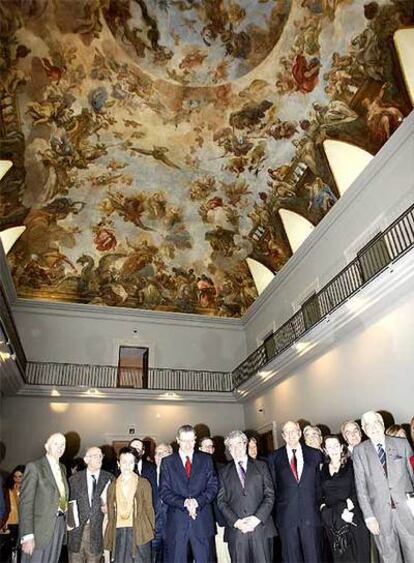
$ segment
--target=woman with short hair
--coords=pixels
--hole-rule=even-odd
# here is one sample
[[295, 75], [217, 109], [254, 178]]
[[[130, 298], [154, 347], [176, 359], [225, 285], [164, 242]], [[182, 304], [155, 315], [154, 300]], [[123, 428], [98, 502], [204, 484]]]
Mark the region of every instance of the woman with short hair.
[[109, 485], [107, 496], [107, 507], [108, 523], [105, 533], [104, 545], [106, 549], [111, 551], [111, 560], [115, 563], [151, 563], [151, 541], [154, 537], [155, 519], [152, 501], [151, 485], [147, 479], [141, 477], [134, 472], [135, 460], [135, 452], [127, 447], [120, 450], [118, 463], [120, 471], [119, 477]]

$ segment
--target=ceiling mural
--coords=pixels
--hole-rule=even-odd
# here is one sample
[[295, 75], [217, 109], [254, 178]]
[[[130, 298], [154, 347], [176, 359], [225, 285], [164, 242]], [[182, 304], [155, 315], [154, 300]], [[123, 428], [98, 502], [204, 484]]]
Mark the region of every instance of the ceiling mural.
[[1, 183], [0, 229], [23, 224], [27, 229], [8, 257], [18, 295], [23, 297], [235, 317], [241, 316], [258, 296], [245, 259], [250, 256], [277, 273], [292, 253], [278, 210], [291, 210], [316, 225], [340, 197], [321, 145], [327, 138], [350, 142], [375, 154], [395, 130], [410, 109], [392, 47], [392, 32], [413, 22], [412, 0], [395, 0], [364, 3], [360, 0], [83, 0], [0, 0], [0, 33], [2, 44], [0, 67], [1, 124], [0, 156], [13, 159], [14, 166]]

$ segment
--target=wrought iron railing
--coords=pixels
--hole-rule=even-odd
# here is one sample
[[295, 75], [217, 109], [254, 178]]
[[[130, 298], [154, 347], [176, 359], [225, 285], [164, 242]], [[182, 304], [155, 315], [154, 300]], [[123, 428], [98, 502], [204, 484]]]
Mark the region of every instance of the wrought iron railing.
[[184, 391], [229, 392], [233, 390], [232, 375], [227, 372], [156, 368], [148, 368], [148, 378], [142, 378], [142, 370], [122, 368], [122, 381], [119, 380], [119, 368], [115, 366], [103, 366], [79, 364], [44, 362], [28, 362], [26, 369], [26, 379], [29, 384], [40, 385], [82, 387], [97, 389], [102, 388], [115, 388], [146, 389], [170, 391]]
[[263, 344], [258, 348], [232, 372], [234, 388], [238, 387], [254, 375], [267, 364], [289, 347], [343, 303], [379, 274], [393, 262], [401, 257], [414, 246], [414, 204], [384, 231], [371, 240], [358, 254], [356, 258], [322, 288], [302, 305], [301, 309], [279, 328], [265, 339]]
[[380, 273], [414, 246], [414, 205], [413, 205], [386, 229], [372, 240], [358, 253], [356, 258], [331, 280], [317, 293], [311, 296], [293, 316], [274, 332], [246, 359], [231, 372], [149, 368], [147, 377], [143, 375], [142, 370], [126, 370], [122, 367], [122, 378], [119, 378], [119, 367], [53, 363], [27, 362], [26, 379], [29, 384], [61, 386], [82, 386], [90, 388], [134, 388], [173, 391], [211, 391], [230, 392], [244, 383], [280, 354], [288, 348]]

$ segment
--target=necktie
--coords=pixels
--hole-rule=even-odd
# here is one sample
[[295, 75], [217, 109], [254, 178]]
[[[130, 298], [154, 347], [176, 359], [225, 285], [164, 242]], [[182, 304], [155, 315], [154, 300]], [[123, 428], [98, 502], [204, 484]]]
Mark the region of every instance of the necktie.
[[191, 468], [192, 466], [191, 461], [189, 456], [186, 456], [185, 467], [185, 471], [188, 479], [191, 475]]
[[92, 489], [91, 500], [91, 504], [92, 506], [93, 497], [94, 499], [97, 484], [96, 477], [95, 475], [91, 475], [92, 479]]
[[292, 455], [290, 463], [291, 469], [296, 481], [299, 481], [297, 464], [296, 451], [296, 449], [292, 449]]
[[386, 453], [381, 443], [379, 443], [378, 445], [377, 443], [378, 454], [380, 461], [384, 470], [386, 477], [387, 475], [387, 466]]
[[239, 470], [239, 475], [242, 487], [243, 487], [244, 490], [244, 486], [245, 488], [246, 473], [245, 469], [244, 469], [242, 461], [240, 461], [238, 462]]

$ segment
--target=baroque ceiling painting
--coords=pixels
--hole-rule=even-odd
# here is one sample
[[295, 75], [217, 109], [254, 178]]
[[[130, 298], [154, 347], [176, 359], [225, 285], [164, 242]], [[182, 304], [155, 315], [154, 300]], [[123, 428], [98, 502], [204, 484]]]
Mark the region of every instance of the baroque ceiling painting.
[[370, 1], [350, 0], [15, 0], [0, 1], [1, 60], [0, 65], [1, 126], [0, 157], [12, 159], [14, 166], [1, 183], [0, 229], [25, 224], [26, 230], [8, 257], [17, 293], [22, 297], [235, 317], [242, 316], [258, 295], [245, 259], [251, 257], [276, 273], [293, 254], [278, 210], [290, 210], [316, 225], [340, 197], [323, 149], [323, 141], [331, 138], [349, 142], [375, 154], [393, 133], [410, 109], [393, 49], [392, 36], [396, 29], [412, 24], [412, 0]]

